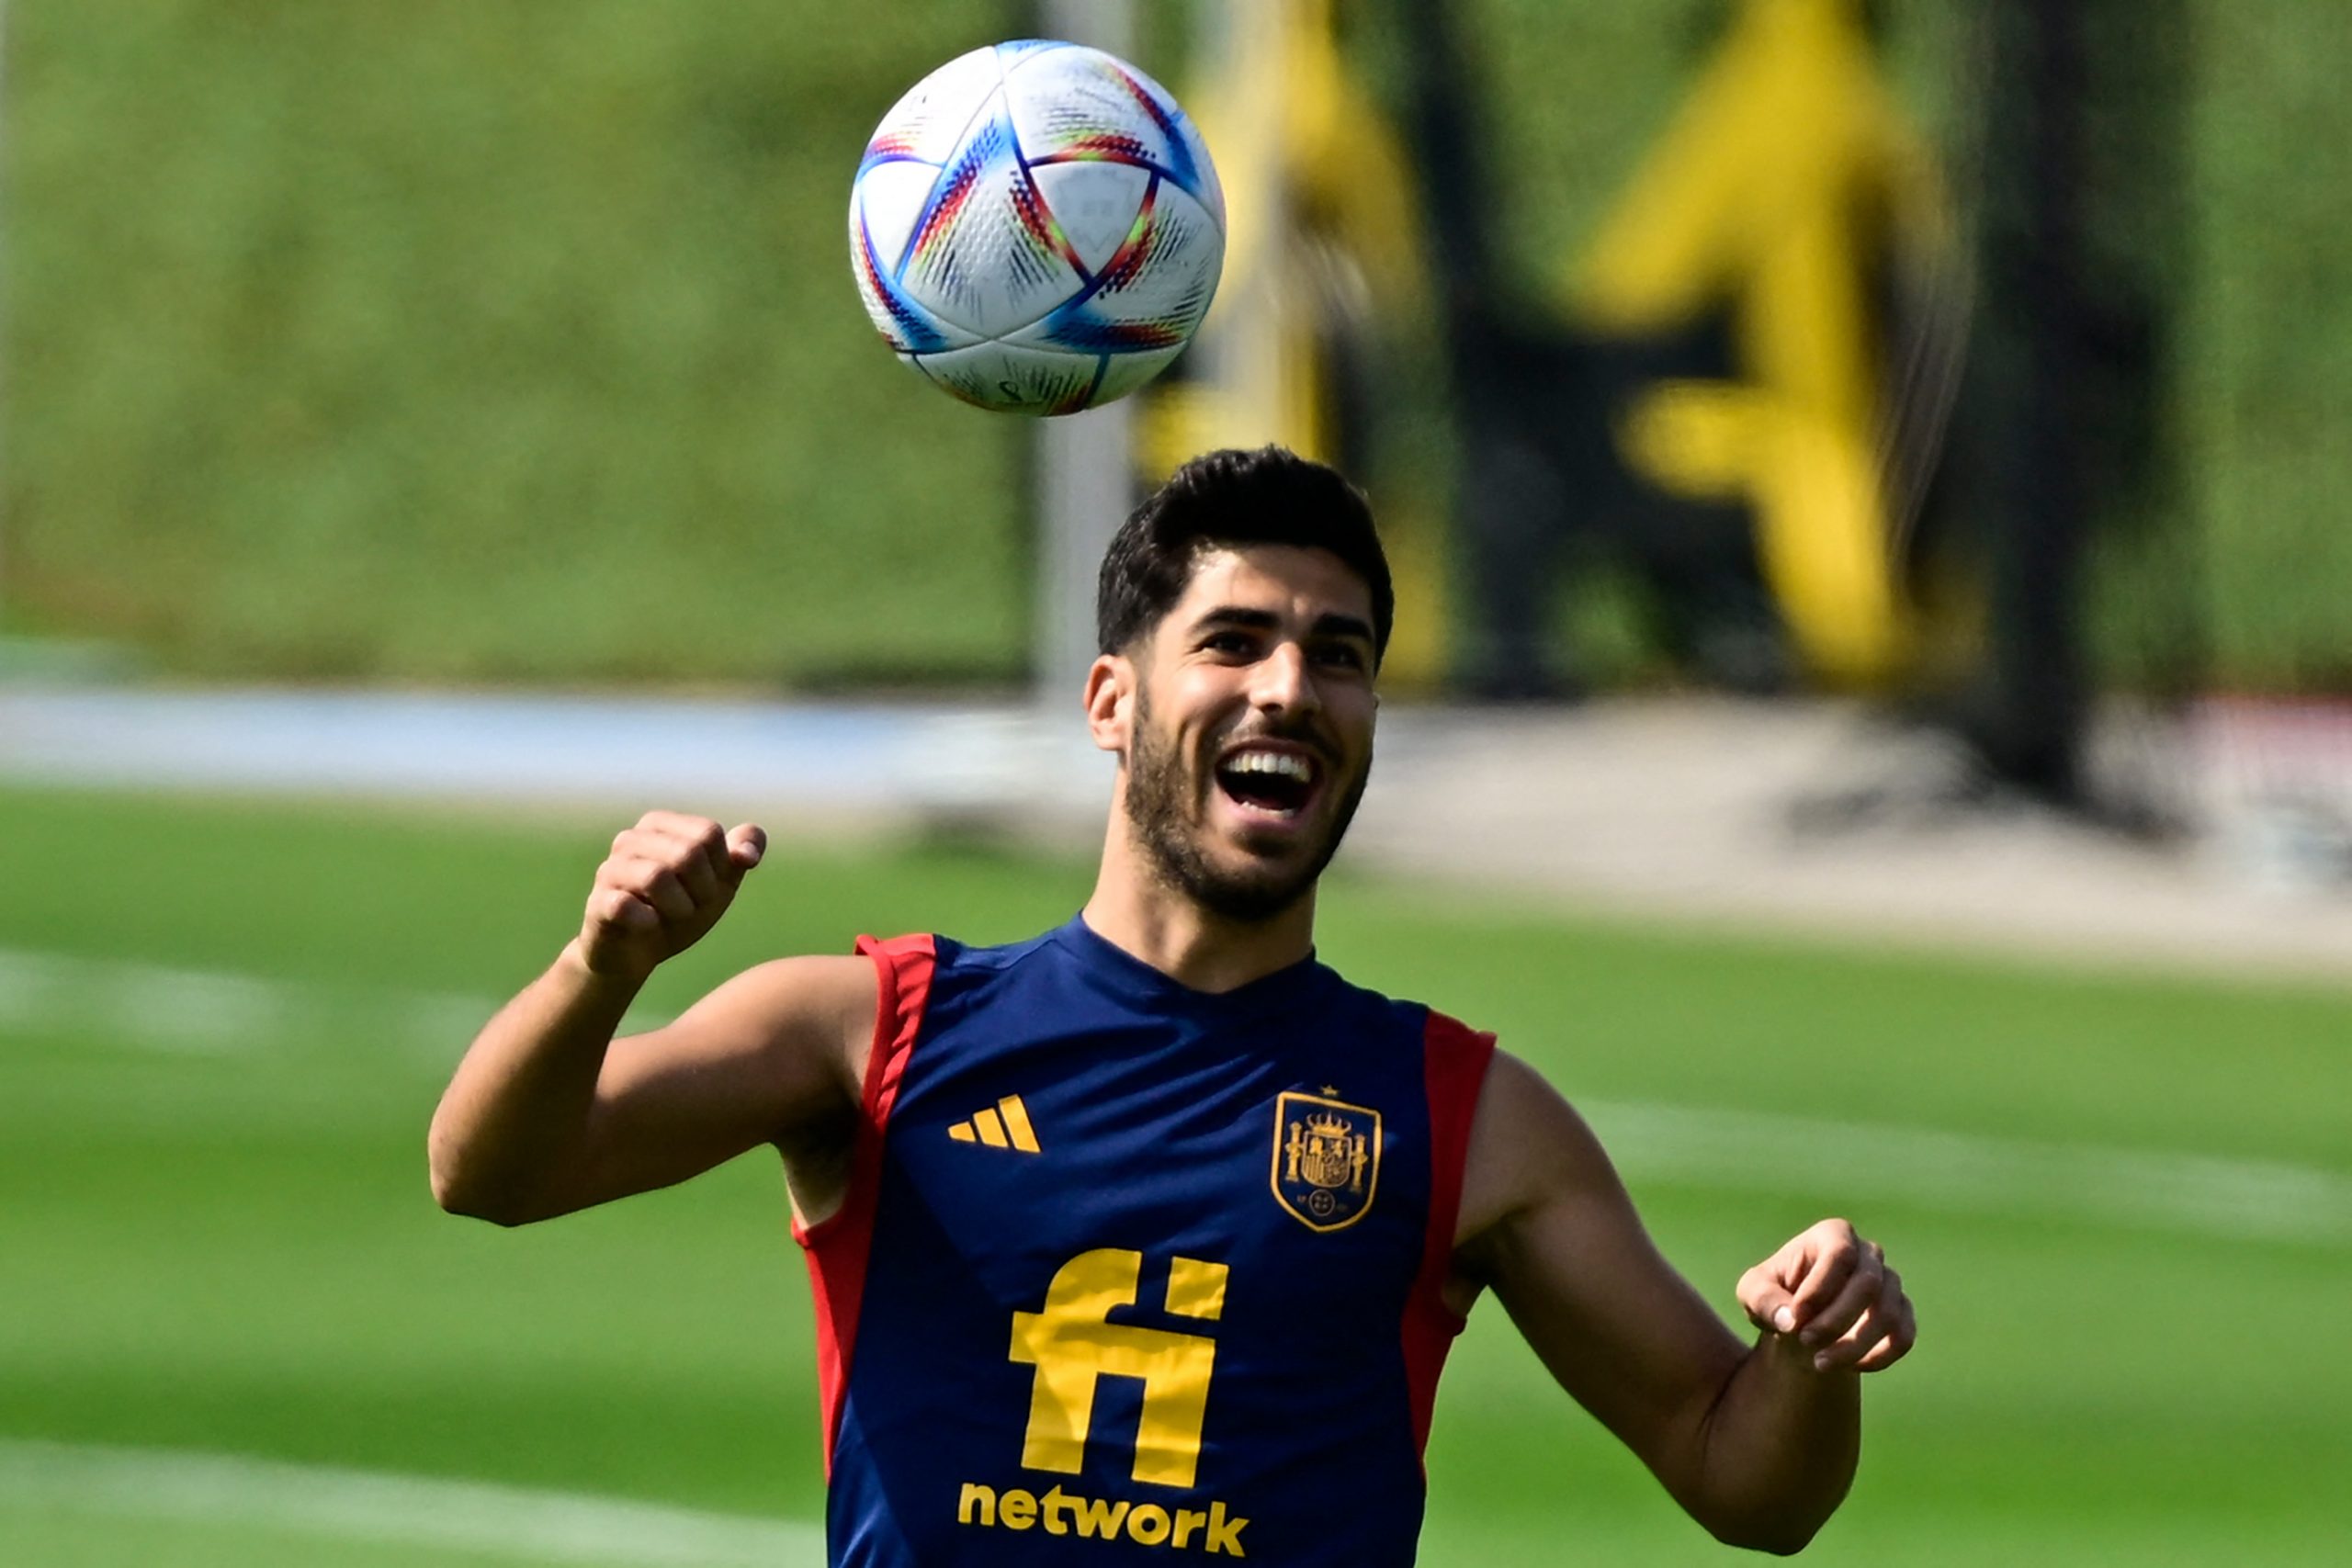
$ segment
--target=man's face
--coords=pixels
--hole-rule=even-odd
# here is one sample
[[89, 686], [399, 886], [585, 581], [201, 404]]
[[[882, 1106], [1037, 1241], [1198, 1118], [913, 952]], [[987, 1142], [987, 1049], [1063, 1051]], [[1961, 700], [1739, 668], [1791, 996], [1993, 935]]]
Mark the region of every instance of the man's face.
[[1253, 545], [1200, 556], [1185, 592], [1135, 652], [1136, 694], [1128, 749], [1125, 808], [1136, 839], [1161, 881], [1227, 919], [1264, 920], [1306, 895], [1335, 852], [1369, 780], [1375, 709], [1371, 593], [1363, 581], [1327, 550]]

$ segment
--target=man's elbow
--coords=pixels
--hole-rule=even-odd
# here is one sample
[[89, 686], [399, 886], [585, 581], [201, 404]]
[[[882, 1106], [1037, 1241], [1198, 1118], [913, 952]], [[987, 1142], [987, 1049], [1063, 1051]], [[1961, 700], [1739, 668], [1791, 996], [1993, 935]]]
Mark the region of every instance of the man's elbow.
[[470, 1167], [462, 1151], [437, 1125], [427, 1139], [429, 1185], [435, 1204], [447, 1213], [511, 1228], [543, 1217], [519, 1200], [519, 1195], [481, 1179]]
[[1693, 1510], [1694, 1516], [1714, 1539], [1727, 1546], [1781, 1556], [1791, 1556], [1803, 1551], [1812, 1541], [1842, 1500], [1843, 1492], [1828, 1501], [1827, 1506], [1808, 1506], [1787, 1503], [1772, 1506], [1733, 1509]]
[[1708, 1521], [1708, 1531], [1723, 1545], [1780, 1556], [1793, 1556], [1808, 1547], [1826, 1519], [1794, 1521], [1776, 1520]]

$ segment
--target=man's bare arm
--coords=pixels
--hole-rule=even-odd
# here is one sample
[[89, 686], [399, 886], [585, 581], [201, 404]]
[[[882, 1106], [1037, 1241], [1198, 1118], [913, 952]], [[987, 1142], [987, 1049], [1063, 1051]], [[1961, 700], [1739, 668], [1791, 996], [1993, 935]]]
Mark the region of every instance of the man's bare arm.
[[1875, 1248], [1836, 1220], [1814, 1226], [1741, 1280], [1740, 1300], [1762, 1333], [1746, 1347], [1656, 1250], [1600, 1146], [1584, 1122], [1530, 1067], [1498, 1052], [1482, 1095], [1465, 1185], [1458, 1262], [1471, 1283], [1489, 1283], [1556, 1381], [1634, 1450], [1692, 1517], [1724, 1542], [1786, 1553], [1804, 1546], [1846, 1495], [1859, 1451], [1859, 1397], [1854, 1372], [1891, 1365], [1912, 1343], [1911, 1307]]
[[653, 967], [689, 946], [714, 925], [763, 849], [763, 835], [748, 825], [725, 834], [706, 819], [652, 812], [617, 838], [590, 895], [582, 930], [549, 969], [499, 1012], [477, 1037], [445, 1093], [428, 1135], [433, 1190], [444, 1208], [509, 1224], [542, 1219], [681, 1180], [756, 1145], [848, 1114], [855, 1106], [857, 1076], [875, 1017], [876, 979], [871, 964], [858, 957], [787, 958], [737, 976], [667, 1027], [616, 1043], [612, 1035]]

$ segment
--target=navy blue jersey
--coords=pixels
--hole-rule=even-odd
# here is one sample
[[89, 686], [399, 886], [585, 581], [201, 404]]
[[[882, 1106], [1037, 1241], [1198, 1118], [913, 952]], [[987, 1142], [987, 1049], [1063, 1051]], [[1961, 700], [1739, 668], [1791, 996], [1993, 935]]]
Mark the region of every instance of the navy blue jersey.
[[1192, 991], [1073, 921], [1026, 943], [980, 950], [926, 935], [858, 945], [881, 969], [881, 1008], [845, 1205], [801, 1235], [816, 1292], [828, 1467], [831, 1562], [839, 1565], [1121, 1564], [1174, 1554], [1369, 1568], [1412, 1562], [1425, 1494], [1421, 1458], [1438, 1373], [1459, 1322], [1442, 1303], [1472, 1112], [1493, 1042], [1427, 1010], [1352, 987], [1312, 958], [1225, 994]]

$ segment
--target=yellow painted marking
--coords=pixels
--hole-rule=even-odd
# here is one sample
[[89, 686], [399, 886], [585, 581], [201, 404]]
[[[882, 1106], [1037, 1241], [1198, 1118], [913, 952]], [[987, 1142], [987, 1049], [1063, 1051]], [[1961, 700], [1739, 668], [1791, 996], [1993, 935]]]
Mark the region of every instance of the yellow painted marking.
[[971, 1124], [967, 1122], [952, 1124], [948, 1130], [949, 1135], [956, 1141], [969, 1143], [976, 1142], [976, 1135]]
[[1023, 1103], [1018, 1095], [1011, 1095], [1001, 1100], [997, 1105], [1009, 1132], [1013, 1148], [1032, 1154], [1042, 1152]]
[[972, 1120], [983, 1143], [991, 1147], [1003, 1148], [1011, 1146], [1001, 1122], [994, 1110], [984, 1110], [976, 1113]]
[[1728, 307], [1740, 374], [1736, 382], [1664, 380], [1629, 402], [1616, 435], [1629, 466], [1672, 494], [1752, 506], [1762, 570], [1801, 651], [1820, 674], [1847, 684], [1880, 683], [1900, 671], [1912, 631], [1889, 543], [1896, 509], [1882, 445], [1904, 390], [1881, 385], [1887, 355], [1872, 316], [1871, 257], [1939, 255], [1950, 249], [1950, 212], [1928, 148], [1887, 86], [1856, 0], [1743, 0], [1713, 57], [1600, 231], [1569, 288], [1585, 320], [1620, 336], [1679, 330], [1705, 311]]
[[1226, 1264], [1179, 1257], [1172, 1259], [1166, 1296], [1167, 1310], [1173, 1314], [1211, 1321], [1220, 1319], [1228, 1273]]

